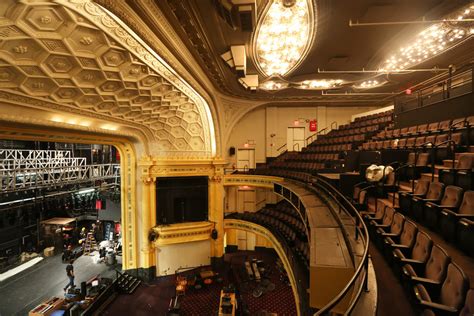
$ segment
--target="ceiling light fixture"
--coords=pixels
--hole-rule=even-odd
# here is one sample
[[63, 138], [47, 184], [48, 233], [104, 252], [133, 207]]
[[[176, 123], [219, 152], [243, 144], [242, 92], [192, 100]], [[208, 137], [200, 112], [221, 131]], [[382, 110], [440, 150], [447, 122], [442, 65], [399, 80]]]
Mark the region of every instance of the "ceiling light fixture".
[[257, 66], [262, 73], [266, 76], [278, 75], [282, 76], [287, 74], [297, 66], [305, 57], [311, 45], [313, 37], [315, 23], [314, 18], [312, 1], [306, 0], [296, 0], [292, 1], [284, 0], [272, 0], [268, 5], [266, 11], [262, 14], [253, 39], [253, 48], [254, 52], [253, 57]]
[[306, 80], [300, 83], [298, 87], [296, 88], [318, 90], [335, 88], [340, 86], [343, 84], [343, 80], [337, 79], [322, 79], [320, 80]]
[[285, 89], [289, 87], [289, 83], [288, 82], [272, 80], [271, 80], [261, 83], [259, 87], [259, 88], [265, 90], [269, 90], [273, 91], [278, 90]]
[[382, 81], [374, 79], [372, 80], [367, 80], [363, 81], [360, 83], [353, 85], [354, 88], [359, 89], [370, 89], [381, 86], [385, 84], [385, 81]]
[[[415, 36], [411, 41], [409, 45], [402, 47], [396, 52], [391, 55], [379, 68], [379, 72], [397, 72], [404, 71], [437, 55], [438, 55], [455, 46], [467, 38], [473, 35], [472, 30], [473, 26], [465, 23], [451, 22], [442, 22], [431, 25]], [[456, 14], [456, 21], [462, 21], [465, 19], [470, 19], [474, 17], [474, 5], [468, 8], [464, 8]]]

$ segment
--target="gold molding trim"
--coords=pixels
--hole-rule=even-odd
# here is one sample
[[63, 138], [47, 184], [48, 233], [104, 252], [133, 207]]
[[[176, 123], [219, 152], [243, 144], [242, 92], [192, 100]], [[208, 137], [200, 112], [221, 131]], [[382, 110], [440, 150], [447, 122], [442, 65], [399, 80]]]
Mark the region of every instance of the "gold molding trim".
[[155, 233], [157, 233], [157, 237], [153, 243], [153, 246], [156, 247], [180, 243], [199, 241], [211, 239], [211, 234], [214, 224], [210, 222], [195, 222], [191, 223], [186, 223], [174, 224], [163, 226], [156, 226], [152, 228]]
[[299, 295], [297, 289], [297, 285], [296, 279], [294, 275], [289, 261], [284, 250], [279, 242], [273, 234], [267, 229], [262, 226], [246, 221], [241, 220], [229, 219], [224, 219], [224, 230], [231, 229], [242, 230], [254, 233], [263, 237], [267, 239], [272, 245], [275, 250], [282, 261], [286, 271], [288, 274], [295, 300], [295, 303], [297, 311], [297, 316], [301, 315], [300, 306], [300, 302]]
[[284, 181], [284, 179], [279, 177], [268, 176], [242, 175], [224, 175], [223, 180], [223, 186], [241, 186], [245, 185], [249, 186], [267, 188], [273, 189], [275, 182], [280, 183]]

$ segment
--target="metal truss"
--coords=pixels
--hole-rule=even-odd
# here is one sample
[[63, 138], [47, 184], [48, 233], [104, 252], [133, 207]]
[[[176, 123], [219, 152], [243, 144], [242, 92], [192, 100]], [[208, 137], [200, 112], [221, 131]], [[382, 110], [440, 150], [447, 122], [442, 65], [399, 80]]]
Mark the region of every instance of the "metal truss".
[[0, 150], [0, 192], [8, 192], [27, 189], [42, 188], [53, 186], [69, 185], [78, 183], [91, 182], [98, 180], [115, 179], [116, 184], [120, 175], [120, 168], [118, 164], [102, 164], [86, 165], [86, 158], [77, 158], [71, 157], [71, 151], [37, 150]]
[[43, 169], [52, 168], [71, 167], [86, 166], [86, 158], [56, 158], [54, 159], [7, 159], [1, 160], [0, 170], [6, 170], [29, 169]]
[[62, 158], [72, 158], [72, 153], [68, 150], [18, 150], [4, 149], [0, 149], [0, 162], [6, 159], [23, 160], [57, 159]]

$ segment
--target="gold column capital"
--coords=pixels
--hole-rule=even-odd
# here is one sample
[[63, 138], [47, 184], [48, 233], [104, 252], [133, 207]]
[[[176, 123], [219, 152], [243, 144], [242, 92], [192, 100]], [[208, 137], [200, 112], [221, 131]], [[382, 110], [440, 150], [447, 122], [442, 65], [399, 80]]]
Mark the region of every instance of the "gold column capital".
[[152, 177], [143, 177], [141, 178], [142, 182], [146, 185], [149, 185], [156, 182], [156, 178]]

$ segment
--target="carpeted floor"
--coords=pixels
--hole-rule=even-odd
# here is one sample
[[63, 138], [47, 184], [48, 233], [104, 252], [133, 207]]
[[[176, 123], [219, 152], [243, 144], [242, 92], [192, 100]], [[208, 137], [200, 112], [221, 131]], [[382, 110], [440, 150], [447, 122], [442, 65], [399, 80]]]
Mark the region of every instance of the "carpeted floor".
[[[217, 315], [219, 305], [220, 293], [223, 287], [231, 283], [235, 284], [241, 295], [243, 305], [247, 310], [249, 315], [254, 315], [263, 310], [281, 315], [296, 315], [296, 308], [292, 289], [285, 281], [285, 279], [275, 265], [277, 258], [276, 254], [264, 252], [253, 252], [247, 251], [226, 255], [226, 262], [223, 268], [216, 271], [222, 279], [221, 283], [215, 282], [200, 289], [188, 288], [180, 301], [181, 307], [180, 315], [197, 315], [201, 316], [212, 315]], [[102, 315], [165, 315], [171, 299], [175, 294], [175, 276], [162, 277], [150, 284], [143, 284], [131, 295], [122, 295], [118, 297], [108, 306]], [[252, 291], [257, 286], [257, 282], [242, 282], [239, 272], [243, 267], [243, 262], [252, 258], [263, 260], [267, 268], [268, 283], [274, 284], [274, 289], [266, 292], [259, 298], [252, 297]], [[196, 274], [197, 270], [184, 272], [183, 275]]]
[[377, 301], [377, 316], [397, 316], [401, 315], [406, 316], [415, 316], [416, 314], [411, 305], [398, 278], [395, 275], [383, 256], [375, 246], [371, 243], [369, 247], [369, 254], [371, 255], [376, 275], [377, 281], [378, 296]]

